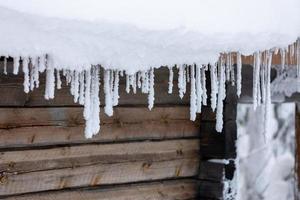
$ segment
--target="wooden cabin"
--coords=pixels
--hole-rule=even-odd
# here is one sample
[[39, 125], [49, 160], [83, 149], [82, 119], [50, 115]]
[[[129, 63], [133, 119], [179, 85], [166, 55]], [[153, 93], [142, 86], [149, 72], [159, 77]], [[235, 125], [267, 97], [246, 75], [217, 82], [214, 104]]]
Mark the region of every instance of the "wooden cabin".
[[[226, 165], [218, 161], [234, 159], [236, 155], [235, 141], [237, 136], [236, 114], [237, 102], [251, 102], [252, 70], [250, 65], [243, 65], [243, 80], [242, 97], [238, 100], [236, 96], [236, 88], [228, 83], [224, 109], [224, 126], [222, 134], [215, 131], [215, 115], [209, 106], [203, 108], [195, 123], [189, 120], [189, 92], [182, 99], [178, 97], [177, 72], [174, 73], [174, 88], [173, 95], [167, 94], [169, 70], [164, 67], [155, 70], [155, 108], [150, 112], [147, 107], [147, 96], [139, 91], [135, 94], [125, 92], [125, 77], [120, 80], [120, 103], [114, 110], [114, 115], [108, 118], [101, 109], [101, 132], [90, 140], [84, 137], [84, 121], [82, 113], [83, 108], [73, 102], [73, 98], [69, 92], [69, 87], [64, 84], [62, 90], [56, 90], [54, 100], [44, 100], [45, 76], [41, 75], [39, 88], [27, 94], [23, 92], [23, 75], [12, 75], [12, 59], [8, 63], [8, 75], [0, 74], [0, 152], [0, 199], [11, 200], [47, 200], [54, 199], [58, 200], [71, 199], [77, 200], [90, 199], [125, 199], [135, 200], [142, 199], [170, 199], [183, 200], [206, 199], [223, 199], [223, 179], [233, 179], [235, 167], [232, 160]], [[103, 89], [99, 97], [103, 98]], [[250, 58], [244, 58], [247, 63]]]

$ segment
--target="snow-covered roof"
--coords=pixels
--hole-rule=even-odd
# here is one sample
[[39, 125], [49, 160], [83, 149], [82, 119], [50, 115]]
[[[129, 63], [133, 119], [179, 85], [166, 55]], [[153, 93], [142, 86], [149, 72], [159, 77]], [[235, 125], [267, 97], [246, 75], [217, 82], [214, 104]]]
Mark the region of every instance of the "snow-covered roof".
[[90, 67], [91, 64], [100, 64], [105, 68], [112, 68], [125, 69], [130, 73], [151, 67], [159, 67], [165, 65], [192, 63], [204, 64], [216, 62], [220, 52], [238, 51], [244, 54], [251, 54], [256, 51], [285, 46], [295, 41], [300, 34], [300, 0], [229, 0], [225, 1], [213, 0], [188, 0], [184, 1], [178, 0], [154, 0], [150, 1], [132, 0], [112, 0], [108, 1], [100, 0], [9, 0], [0, 0], [0, 54], [12, 56], [39, 56], [43, 54], [47, 54], [52, 57], [56, 67], [77, 69]]
[[[46, 78], [45, 99], [54, 99], [55, 88], [60, 89], [62, 83], [61, 76], [66, 77], [66, 83], [70, 85], [70, 92], [74, 97], [74, 101], [84, 106], [84, 117], [86, 121], [85, 135], [89, 138], [100, 131], [99, 66], [105, 67], [103, 79], [104, 84], [105, 104], [104, 111], [110, 117], [113, 113], [113, 107], [118, 105], [119, 93], [119, 76], [126, 75], [126, 91], [141, 89], [142, 93], [148, 94], [148, 109], [152, 109], [155, 100], [154, 87], [154, 68], [168, 65], [170, 74], [168, 92], [172, 94], [173, 82], [173, 68], [175, 64], [179, 71], [178, 82], [179, 94], [181, 98], [185, 95], [187, 88], [190, 88], [190, 120], [196, 120], [196, 113], [201, 113], [201, 105], [207, 105], [209, 97], [212, 110], [216, 112], [216, 130], [221, 133], [223, 126], [223, 102], [226, 97], [226, 82], [237, 86], [237, 96], [241, 95], [242, 65], [242, 54], [252, 54], [254, 62], [253, 98], [254, 108], [263, 104], [267, 117], [271, 101], [271, 67], [274, 55], [280, 55], [281, 63], [281, 69], [285, 70], [286, 63], [292, 62], [297, 64], [297, 77], [300, 78], [300, 39], [296, 40], [300, 35], [300, 0], [228, 0], [224, 1], [216, 0], [150, 0], [112, 0], [108, 1], [100, 0], [0, 0], [0, 56], [4, 56], [4, 73], [7, 73], [7, 57], [13, 57], [13, 73], [17, 75], [20, 66], [24, 75], [24, 91], [27, 93], [35, 88], [39, 87], [39, 73], [46, 71]], [[206, 83], [207, 70], [209, 70], [211, 94], [207, 96]]]

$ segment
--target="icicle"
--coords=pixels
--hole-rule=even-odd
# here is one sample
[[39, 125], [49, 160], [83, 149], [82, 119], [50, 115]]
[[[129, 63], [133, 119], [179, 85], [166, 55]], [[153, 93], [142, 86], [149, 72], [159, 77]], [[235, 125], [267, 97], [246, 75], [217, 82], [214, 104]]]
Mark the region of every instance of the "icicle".
[[190, 91], [191, 89], [190, 94], [190, 120], [194, 121], [196, 120], [197, 104], [196, 88], [195, 77], [195, 67], [193, 64], [190, 69], [190, 85], [191, 83]]
[[91, 88], [91, 73], [90, 69], [89, 69], [85, 71], [85, 86], [84, 103], [84, 110], [83, 115], [86, 121], [87, 120], [88, 120], [90, 116], [91, 108], [91, 99], [90, 101], [91, 96], [90, 92]]
[[217, 91], [218, 93], [217, 85], [217, 81], [216, 66], [214, 65], [210, 65], [210, 70], [211, 86], [211, 105], [212, 111], [215, 111], [217, 102]]
[[45, 95], [45, 99], [52, 99], [54, 98], [55, 84], [55, 80], [54, 69], [50, 59], [47, 59], [46, 62], [46, 82]]
[[141, 82], [141, 77], [142, 79], [141, 75], [142, 77], [140, 70], [137, 74], [137, 87], [140, 88], [141, 88], [142, 83]]
[[[84, 105], [84, 98], [85, 100], [84, 95], [84, 73], [83, 71], [79, 73], [79, 103], [80, 105]], [[57, 71], [58, 73], [58, 70]]]
[[182, 81], [183, 89], [183, 94], [187, 93], [186, 92], [187, 80], [187, 75], [186, 70], [187, 66], [185, 65], [183, 65], [183, 81], [182, 79], [183, 83]]
[[254, 57], [253, 72], [253, 107], [255, 111], [257, 107], [259, 105], [261, 100], [259, 99], [260, 95], [259, 77], [260, 75], [260, 62], [259, 53], [255, 52], [257, 53], [254, 53]]
[[56, 75], [57, 85], [57, 89], [61, 89], [61, 85], [62, 85], [60, 74], [59, 70], [56, 70]]
[[149, 93], [149, 78], [148, 73], [149, 72], [145, 71], [143, 72], [142, 73], [142, 93], [145, 93], [143, 94]]
[[179, 66], [178, 79], [178, 83], [179, 93], [179, 97], [182, 99], [184, 95], [184, 82], [183, 84], [184, 80], [184, 71], [185, 71], [183, 66], [181, 65]]
[[116, 69], [114, 81], [113, 97], [113, 106], [117, 106], [118, 105], [119, 95], [119, 71], [117, 70]]
[[226, 54], [226, 81], [230, 81], [230, 77], [231, 65], [231, 53], [227, 53], [229, 54]]
[[130, 76], [130, 80], [133, 91], [134, 94], [136, 94], [136, 74], [134, 74]]
[[85, 135], [86, 138], [90, 138], [94, 135], [98, 133], [100, 130], [100, 109], [99, 88], [99, 67], [97, 66], [93, 66], [90, 72], [88, 69], [85, 73], [86, 83], [85, 93], [84, 116], [86, 120]]
[[110, 75], [111, 71], [109, 70], [105, 70], [104, 75], [104, 85], [105, 101], [105, 106], [104, 108], [105, 112], [108, 116], [112, 116], [113, 114], [113, 110], [112, 97], [110, 85]]
[[30, 73], [30, 90], [33, 91], [34, 87], [34, 77], [33, 73], [34, 75], [34, 70], [33, 59], [31, 58], [29, 58], [29, 67], [30, 71], [29, 69]]
[[41, 73], [45, 71], [46, 69], [46, 59], [47, 61], [46, 56], [42, 56], [40, 59], [39, 72], [41, 72]]
[[202, 103], [202, 92], [201, 77], [201, 66], [196, 66], [196, 88], [197, 100], [196, 98], [197, 102], [197, 113], [201, 113]]
[[26, 58], [22, 58], [22, 68], [24, 75], [24, 83], [23, 81], [24, 91], [26, 93], [28, 93], [30, 88], [28, 87], [30, 86], [29, 79], [29, 75], [28, 58], [24, 57]]
[[224, 100], [226, 96], [225, 73], [225, 67], [223, 64], [222, 57], [218, 66], [219, 80], [219, 87], [217, 103], [216, 120], [216, 131], [218, 132], [222, 132], [223, 126], [223, 100]]
[[241, 53], [238, 52], [237, 55], [237, 95], [239, 98], [241, 94], [242, 82], [242, 62]]
[[201, 78], [202, 84], [201, 82], [202, 88], [202, 101], [204, 106], [208, 105], [207, 104], [207, 95], [206, 82], [206, 78], [205, 74], [206, 68], [204, 65], [201, 69]]
[[130, 93], [130, 77], [127, 73], [126, 75], [126, 92], [129, 93]]
[[267, 61], [267, 57], [265, 56], [264, 60], [261, 52], [260, 54], [261, 61], [262, 65], [261, 63], [262, 68], [261, 66], [261, 70], [260, 74], [261, 73], [260, 77], [261, 81], [261, 94], [262, 92], [261, 99], [263, 104], [265, 104], [266, 100], [266, 86], [265, 88], [266, 82], [266, 77]]
[[266, 134], [269, 129], [269, 123], [271, 115], [270, 113], [271, 107], [271, 71], [272, 57], [272, 53], [269, 51], [268, 50], [266, 57], [267, 55], [267, 61], [268, 61], [267, 65], [266, 74], [266, 86], [265, 84], [266, 90], [266, 94], [265, 111], [265, 129], [264, 133]]
[[[69, 70], [64, 71], [66, 72], [66, 76], [65, 74], [66, 80], [66, 85], [69, 85], [72, 81], [72, 75], [73, 73]], [[72, 88], [71, 90], [71, 93], [73, 96], [72, 92]], [[72, 87], [72, 83], [71, 86]]]
[[148, 107], [150, 111], [153, 108], [154, 104], [154, 98], [155, 100], [154, 95], [154, 70], [152, 67], [149, 72], [149, 87], [148, 102]]
[[20, 60], [19, 62], [20, 58], [18, 57], [14, 57], [13, 60], [13, 74], [16, 75], [18, 74], [19, 70]]
[[169, 78], [168, 89], [168, 93], [171, 94], [172, 94], [173, 86], [173, 78], [174, 74], [173, 76], [173, 71], [172, 67], [169, 67]]
[[100, 130], [100, 108], [99, 89], [99, 66], [95, 66], [91, 69], [93, 69], [92, 74], [92, 86], [93, 84], [92, 96], [91, 100], [93, 103], [92, 102], [93, 107], [92, 112], [92, 118], [91, 116], [92, 122], [92, 131], [93, 135], [96, 135]]
[[37, 57], [34, 59], [33, 68], [33, 80], [36, 88], [40, 87], [39, 86], [39, 57]]
[[72, 80], [72, 92], [74, 96], [74, 102], [76, 103], [78, 102], [79, 94], [79, 72], [75, 70], [74, 69]]
[[231, 85], [234, 86], [235, 86], [235, 72], [233, 63], [232, 58], [232, 53], [230, 53], [230, 77]]
[[7, 75], [7, 59], [8, 58], [4, 57], [3, 65], [4, 69], [4, 74]]

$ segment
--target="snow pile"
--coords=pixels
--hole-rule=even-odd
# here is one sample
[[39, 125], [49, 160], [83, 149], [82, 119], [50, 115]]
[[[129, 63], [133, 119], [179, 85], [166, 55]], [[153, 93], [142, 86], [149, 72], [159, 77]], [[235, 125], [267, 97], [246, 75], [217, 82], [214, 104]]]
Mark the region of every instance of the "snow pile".
[[291, 103], [270, 105], [270, 118], [268, 122], [270, 128], [265, 133], [264, 124], [260, 121], [264, 120], [264, 108], [260, 107], [254, 112], [251, 105], [241, 104], [238, 105], [238, 113], [237, 118], [238, 130], [236, 172], [237, 186], [237, 194], [236, 199], [246, 200], [257, 199], [255, 200], [266, 199], [278, 200], [287, 199], [291, 200], [295, 199], [297, 188], [295, 173], [295, 104]]
[[[46, 72], [46, 80], [45, 99], [53, 99], [55, 95], [55, 88], [60, 89], [64, 79], [70, 86], [70, 92], [74, 97], [74, 101], [84, 106], [84, 117], [86, 121], [85, 135], [88, 139], [100, 131], [99, 109], [100, 103], [99, 95], [100, 85], [100, 67], [104, 67], [103, 86], [105, 97], [105, 104], [104, 111], [109, 116], [113, 116], [113, 107], [118, 105], [119, 95], [119, 76], [126, 75], [126, 91], [136, 93], [137, 89], [148, 95], [148, 109], [152, 109], [155, 101], [154, 80], [154, 70], [162, 66], [167, 66], [170, 72], [168, 94], [173, 93], [173, 68], [179, 68], [178, 84], [179, 95], [182, 99], [190, 87], [190, 120], [196, 120], [196, 113], [201, 113], [201, 106], [210, 103], [212, 110], [217, 112], [216, 131], [221, 132], [223, 128], [223, 102], [226, 97], [226, 83], [237, 85], [237, 96], [241, 95], [241, 79], [242, 55], [254, 53], [254, 107], [264, 104], [268, 116], [268, 108], [271, 101], [270, 84], [270, 70], [273, 54], [281, 53], [284, 68], [286, 55], [293, 56], [300, 63], [300, 48], [299, 41], [290, 48], [284, 46], [291, 43], [300, 35], [300, 2], [296, 0], [288, 0], [284, 2], [279, 0], [249, 1], [230, 0], [225, 2], [214, 0], [205, 0], [200, 2], [195, 0], [181, 1], [167, 0], [163, 3], [157, 0], [142, 3], [136, 0], [122, 1], [114, 0], [109, 3], [105, 1], [64, 0], [66, 1], [50, 0], [41, 1], [33, 0], [24, 1], [18, 0], [5, 1], [0, 0], [0, 53], [4, 58], [4, 73], [7, 74], [7, 58], [12, 57], [14, 61], [14, 74], [18, 74], [21, 67], [24, 77], [24, 91], [28, 93], [39, 86], [39, 73]], [[256, 16], [250, 16], [247, 11], [251, 8], [255, 8]], [[207, 84], [210, 84], [211, 94], [207, 94]], [[275, 46], [280, 48], [280, 51], [274, 48]], [[186, 9], [190, 12], [181, 12]], [[300, 65], [297, 72], [300, 74]]]

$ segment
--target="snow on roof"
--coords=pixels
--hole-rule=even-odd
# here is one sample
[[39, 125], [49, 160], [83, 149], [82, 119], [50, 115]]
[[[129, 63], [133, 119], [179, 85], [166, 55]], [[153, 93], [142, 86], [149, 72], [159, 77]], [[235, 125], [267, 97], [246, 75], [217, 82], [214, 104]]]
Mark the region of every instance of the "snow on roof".
[[243, 0], [230, 0], [226, 1], [212, 0], [192, 0], [182, 1], [178, 0], [150, 1], [130, 0], [126, 1], [116, 0], [109, 1], [99, 0], [25, 0], [0, 0], [0, 24], [1, 28], [0, 35], [0, 54], [13, 56], [34, 56], [47, 54], [52, 57], [56, 67], [77, 69], [88, 68], [92, 64], [101, 64], [104, 68], [125, 69], [130, 73], [143, 69], [185, 63], [190, 64], [195, 63], [202, 64], [213, 63], [217, 61], [220, 52], [239, 51], [244, 54], [251, 54], [255, 51], [285, 46], [294, 42], [300, 34], [300, 0], [253, 0], [249, 1]]

